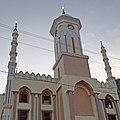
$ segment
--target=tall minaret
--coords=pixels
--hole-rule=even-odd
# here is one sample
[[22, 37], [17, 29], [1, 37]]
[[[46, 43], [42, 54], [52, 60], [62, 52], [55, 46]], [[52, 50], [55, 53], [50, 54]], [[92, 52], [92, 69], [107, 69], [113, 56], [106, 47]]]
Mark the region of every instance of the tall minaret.
[[11, 102], [11, 87], [12, 81], [14, 78], [16, 66], [17, 65], [16, 61], [17, 51], [16, 53], [18, 43], [17, 40], [18, 36], [19, 36], [17, 28], [17, 21], [15, 24], [15, 27], [12, 34], [13, 39], [12, 37], [11, 48], [11, 50], [9, 54], [10, 56], [10, 60], [8, 64], [8, 71], [7, 84], [6, 88], [5, 101], [6, 104], [10, 104]]
[[16, 65], [17, 65], [16, 61], [17, 51], [16, 53], [18, 43], [17, 40], [18, 36], [19, 36], [17, 28], [17, 21], [15, 24], [15, 27], [12, 34], [12, 35], [11, 50], [9, 54], [10, 56], [10, 60], [8, 64], [8, 71], [7, 82], [5, 94], [4, 105], [6, 106], [3, 111], [3, 115], [2, 120], [11, 120], [11, 114], [12, 100], [12, 82], [15, 78], [15, 73]]
[[88, 62], [88, 56], [83, 55], [82, 42], [81, 44], [80, 34], [80, 30], [82, 26], [80, 20], [77, 18], [73, 17], [70, 15], [66, 14], [65, 10], [62, 6], [62, 15], [61, 15], [53, 21], [53, 23], [50, 32], [54, 39], [54, 43], [55, 59], [55, 63], [53, 68], [54, 72], [54, 77], [59, 79], [59, 80], [66, 75], [72, 75], [86, 77], [90, 77], [90, 72]]
[[109, 65], [109, 60], [107, 56], [105, 47], [103, 45], [102, 41], [100, 41], [101, 45], [101, 52], [102, 54], [105, 67], [105, 70], [107, 74], [107, 80], [109, 84], [110, 84], [112, 88], [117, 88], [115, 80], [115, 76], [114, 78], [111, 71], [110, 63]]
[[16, 21], [14, 30], [13, 31], [12, 36], [13, 38], [11, 44], [11, 50], [9, 56], [10, 54], [10, 60], [8, 64], [8, 75], [14, 75], [15, 74], [16, 64], [17, 66], [16, 60], [17, 52], [16, 51], [18, 43], [17, 40], [18, 36], [19, 36], [17, 28], [17, 21]]

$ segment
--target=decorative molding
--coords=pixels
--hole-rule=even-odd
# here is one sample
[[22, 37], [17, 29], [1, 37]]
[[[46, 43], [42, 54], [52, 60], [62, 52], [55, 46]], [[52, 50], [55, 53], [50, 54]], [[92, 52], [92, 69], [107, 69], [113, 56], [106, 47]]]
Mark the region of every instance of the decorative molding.
[[98, 87], [105, 88], [111, 89], [112, 88], [110, 84], [107, 82], [103, 82], [102, 80], [101, 84], [99, 81], [99, 85], [101, 86]]
[[58, 81], [50, 76], [51, 75], [46, 76], [45, 74], [41, 75], [38, 73], [36, 74], [32, 72], [31, 74], [28, 72], [23, 73], [23, 71], [19, 71], [21, 72], [15, 74], [15, 77], [18, 78], [28, 80], [39, 80], [44, 81], [48, 82], [46, 81], [51, 82], [56, 82]]
[[3, 109], [11, 109], [12, 107], [12, 105], [10, 104], [4, 104], [3, 107]]

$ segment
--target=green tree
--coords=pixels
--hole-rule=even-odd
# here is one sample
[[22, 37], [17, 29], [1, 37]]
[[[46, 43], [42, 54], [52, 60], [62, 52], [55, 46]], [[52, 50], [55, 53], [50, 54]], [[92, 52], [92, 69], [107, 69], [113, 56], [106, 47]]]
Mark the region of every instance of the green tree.
[[119, 97], [120, 99], [120, 79], [116, 79], [117, 89]]

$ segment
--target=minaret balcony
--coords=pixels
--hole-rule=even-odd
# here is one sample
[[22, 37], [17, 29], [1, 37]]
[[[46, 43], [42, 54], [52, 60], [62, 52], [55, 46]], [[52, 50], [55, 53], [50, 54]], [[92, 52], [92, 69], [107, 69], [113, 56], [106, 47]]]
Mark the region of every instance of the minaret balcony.
[[12, 66], [15, 66], [16, 68], [17, 64], [16, 62], [9, 61], [8, 66], [9, 69], [11, 65]]
[[8, 54], [11, 56], [17, 56], [17, 52], [13, 51], [12, 51]]

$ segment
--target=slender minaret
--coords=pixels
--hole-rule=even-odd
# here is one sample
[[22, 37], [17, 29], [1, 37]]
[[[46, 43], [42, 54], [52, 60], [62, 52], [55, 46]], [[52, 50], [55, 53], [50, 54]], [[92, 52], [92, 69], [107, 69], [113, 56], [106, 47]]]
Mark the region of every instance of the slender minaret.
[[16, 21], [14, 30], [13, 31], [12, 36], [13, 38], [11, 44], [11, 50], [9, 56], [10, 54], [10, 60], [8, 64], [8, 75], [14, 75], [15, 74], [16, 64], [17, 66], [16, 59], [17, 54], [16, 49], [18, 44], [17, 41], [18, 36], [19, 36], [17, 28], [17, 21]]
[[12, 99], [12, 82], [15, 78], [15, 73], [16, 65], [17, 65], [16, 61], [17, 51], [16, 53], [18, 43], [17, 40], [18, 36], [19, 36], [17, 28], [17, 21], [15, 24], [15, 27], [12, 34], [12, 35], [11, 50], [9, 54], [10, 56], [10, 60], [8, 64], [8, 71], [7, 82], [5, 94], [4, 105], [6, 106], [3, 111], [3, 115], [2, 120], [11, 120], [11, 113]]
[[16, 53], [18, 43], [17, 40], [18, 36], [19, 36], [17, 28], [17, 21], [15, 24], [15, 27], [12, 34], [13, 39], [12, 37], [11, 48], [11, 50], [9, 54], [10, 56], [10, 60], [8, 64], [8, 71], [7, 84], [6, 89], [5, 102], [6, 104], [10, 104], [11, 102], [11, 80], [15, 79], [14, 78], [16, 66], [17, 65], [16, 61], [17, 51]]
[[115, 76], [114, 78], [111, 71], [110, 63], [109, 65], [109, 60], [107, 56], [105, 47], [103, 45], [102, 41], [100, 41], [101, 45], [101, 52], [102, 54], [105, 67], [105, 70], [107, 74], [107, 80], [109, 84], [110, 84], [112, 88], [117, 88], [115, 80]]

